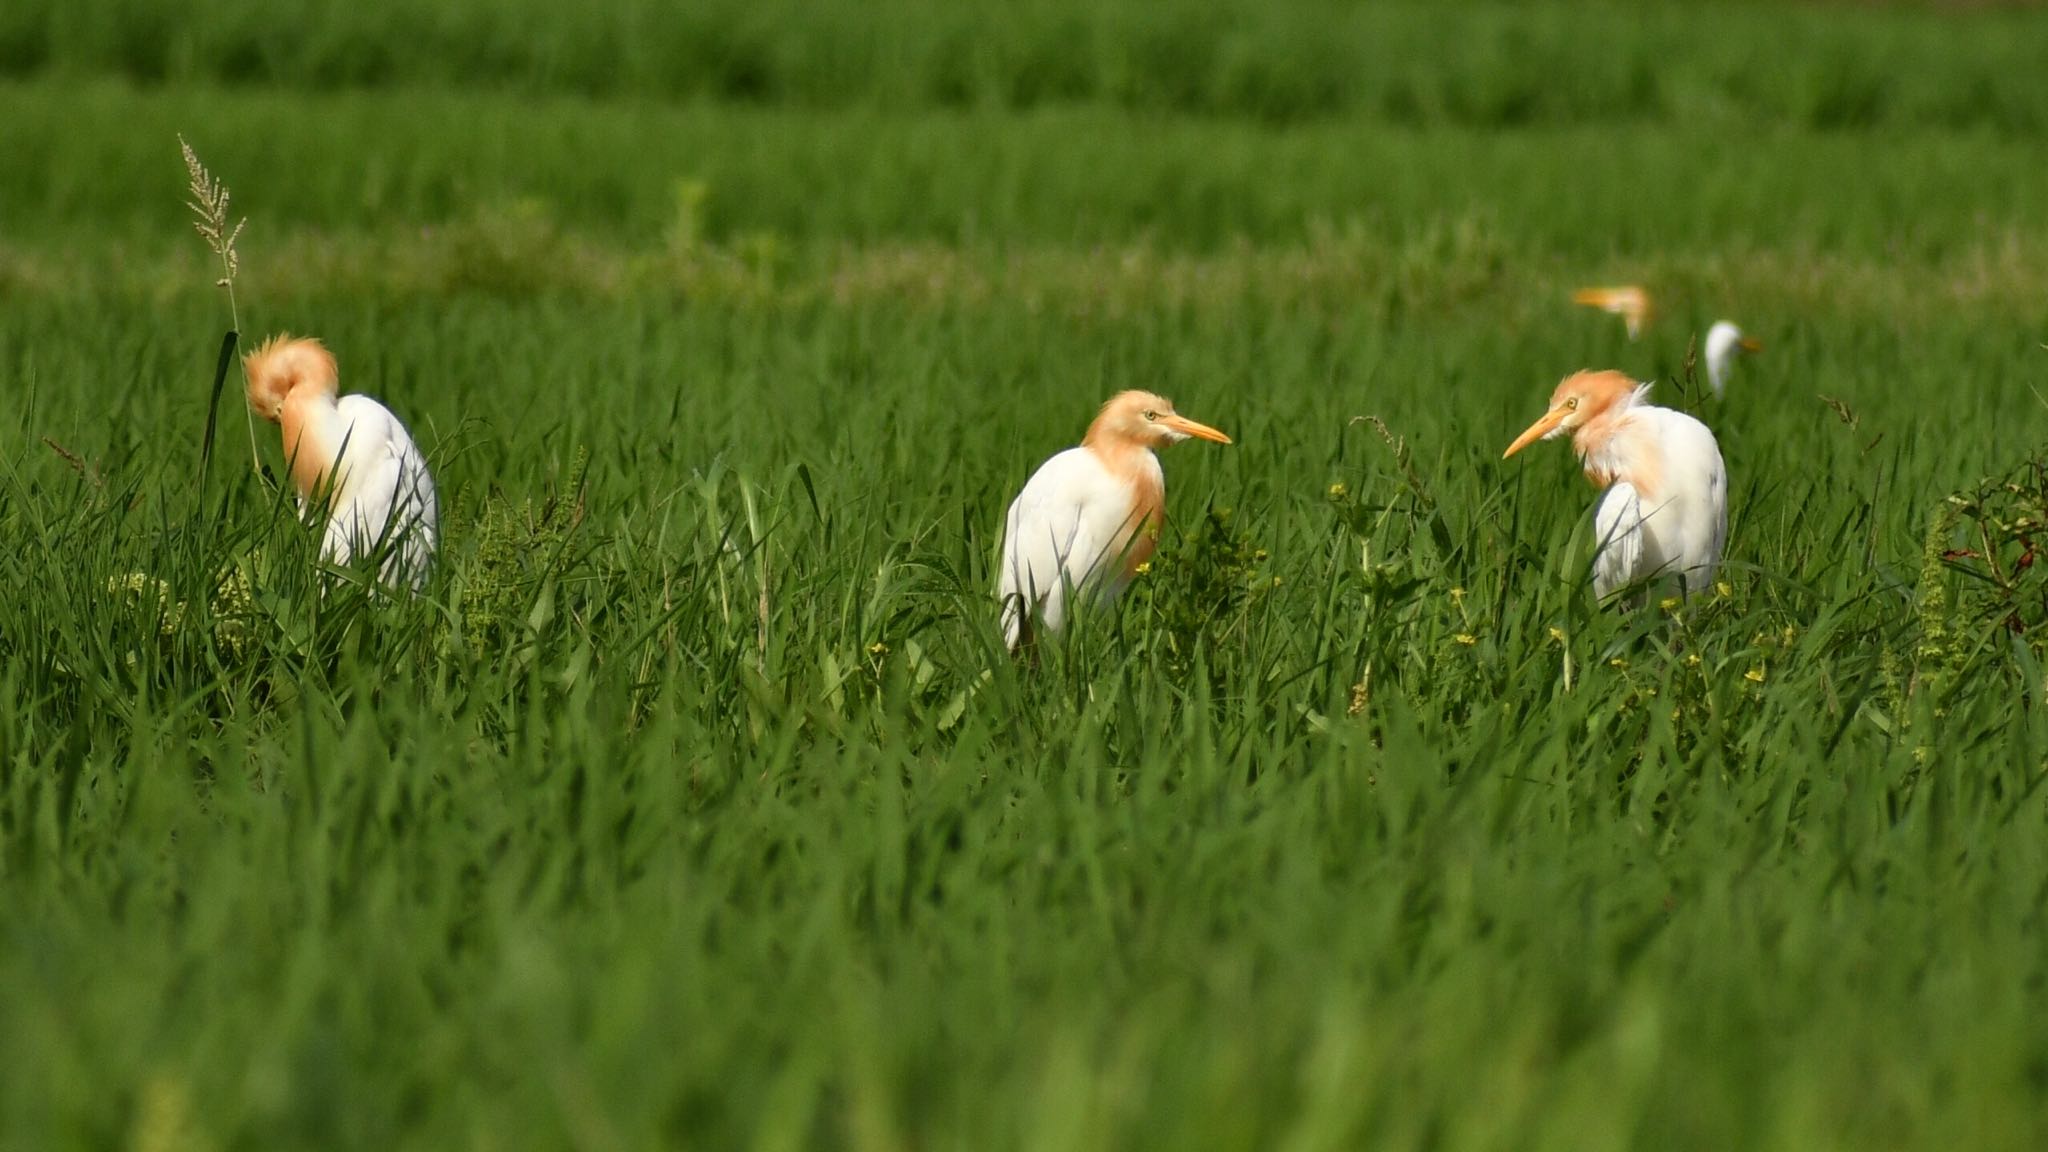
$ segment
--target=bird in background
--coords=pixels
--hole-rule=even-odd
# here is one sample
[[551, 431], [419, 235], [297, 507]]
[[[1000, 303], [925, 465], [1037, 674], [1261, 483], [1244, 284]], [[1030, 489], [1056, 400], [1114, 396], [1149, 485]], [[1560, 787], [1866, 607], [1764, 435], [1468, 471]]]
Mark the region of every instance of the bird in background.
[[999, 582], [1004, 640], [1012, 651], [1030, 640], [1037, 621], [1049, 632], [1062, 628], [1073, 596], [1110, 603], [1154, 552], [1164, 516], [1164, 480], [1156, 449], [1193, 437], [1228, 445], [1229, 435], [1177, 414], [1171, 400], [1136, 389], [1117, 394], [1102, 407], [1079, 446], [1057, 453], [1038, 468], [1008, 509]]
[[1737, 356], [1761, 352], [1764, 346], [1758, 341], [1747, 336], [1732, 322], [1723, 320], [1715, 322], [1709, 329], [1703, 346], [1709, 383], [1714, 395], [1719, 398], [1724, 392], [1727, 377]]
[[1510, 457], [1532, 442], [1569, 434], [1588, 480], [1604, 490], [1594, 509], [1596, 548], [1593, 575], [1596, 597], [1605, 600], [1612, 592], [1664, 575], [1677, 575], [1688, 596], [1710, 586], [1721, 557], [1726, 535], [1726, 471], [1714, 435], [1704, 424], [1690, 415], [1644, 402], [1650, 387], [1615, 371], [1582, 371], [1567, 377], [1555, 388], [1548, 411], [1510, 444], [1502, 458]]
[[1614, 286], [1586, 288], [1575, 292], [1572, 298], [1574, 303], [1595, 308], [1622, 317], [1628, 336], [1631, 340], [1637, 339], [1653, 318], [1654, 308], [1649, 293], [1639, 285]]
[[423, 587], [437, 545], [436, 490], [424, 457], [401, 422], [385, 406], [364, 395], [339, 395], [336, 359], [318, 340], [279, 334], [244, 357], [248, 402], [258, 416], [281, 427], [284, 451], [302, 512], [322, 500], [327, 515], [320, 558], [344, 566], [358, 557], [387, 548], [379, 573], [384, 583]]

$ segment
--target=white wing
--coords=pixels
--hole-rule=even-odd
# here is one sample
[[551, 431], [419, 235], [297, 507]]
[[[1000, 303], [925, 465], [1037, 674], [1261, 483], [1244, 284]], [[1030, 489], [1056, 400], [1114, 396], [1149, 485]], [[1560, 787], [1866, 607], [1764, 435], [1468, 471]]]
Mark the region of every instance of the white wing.
[[1593, 573], [1596, 597], [1603, 600], [1612, 592], [1635, 582], [1641, 575], [1644, 547], [1643, 512], [1640, 498], [1633, 485], [1621, 480], [1609, 487], [1595, 507], [1594, 522], [1596, 545]]
[[389, 551], [379, 573], [384, 581], [422, 587], [438, 542], [437, 494], [424, 457], [402, 424], [388, 409], [368, 397], [353, 395], [341, 398], [336, 407], [346, 440], [335, 471], [334, 493], [323, 542], [322, 558], [345, 565], [358, 555], [384, 546]]
[[1652, 409], [1662, 468], [1659, 507], [1647, 513], [1650, 545], [1664, 568], [1682, 577], [1689, 593], [1697, 593], [1711, 584], [1721, 558], [1726, 536], [1727, 476], [1714, 434], [1702, 422], [1688, 415], [1667, 409]]
[[1038, 469], [1009, 508], [998, 584], [1005, 644], [1014, 649], [1027, 634], [1035, 610], [1048, 630], [1058, 630], [1065, 621], [1072, 597], [1078, 593], [1114, 595], [1121, 588], [1121, 547], [1131, 534], [1132, 494], [1129, 483], [1113, 476], [1094, 453], [1082, 447], [1058, 453]]

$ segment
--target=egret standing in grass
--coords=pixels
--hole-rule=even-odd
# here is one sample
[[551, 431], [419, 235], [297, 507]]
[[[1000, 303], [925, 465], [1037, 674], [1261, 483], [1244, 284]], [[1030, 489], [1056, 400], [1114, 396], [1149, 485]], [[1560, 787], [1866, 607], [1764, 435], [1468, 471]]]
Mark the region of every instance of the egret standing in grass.
[[1621, 286], [1586, 288], [1573, 294], [1574, 303], [1596, 308], [1622, 317], [1629, 339], [1636, 339], [1651, 320], [1654, 309], [1648, 292], [1638, 284]]
[[363, 395], [339, 396], [336, 359], [318, 340], [278, 335], [244, 357], [248, 399], [256, 415], [281, 426], [285, 454], [302, 512], [311, 503], [324, 499], [327, 516], [321, 559], [341, 565], [382, 548], [387, 550], [379, 574], [385, 583], [422, 587], [437, 546], [436, 490], [425, 460], [402, 423], [383, 404]]
[[1705, 340], [1704, 350], [1709, 383], [1715, 396], [1720, 397], [1724, 392], [1727, 376], [1737, 355], [1758, 353], [1763, 349], [1760, 342], [1747, 336], [1732, 322], [1723, 320], [1716, 322], [1710, 327]]
[[1228, 445], [1228, 435], [1176, 414], [1171, 400], [1143, 391], [1125, 391], [1106, 403], [1090, 426], [1081, 446], [1060, 452], [1041, 465], [1008, 510], [999, 584], [1005, 642], [1013, 650], [1030, 640], [1035, 620], [1054, 632], [1063, 625], [1072, 595], [1112, 601], [1153, 552], [1164, 515], [1163, 471], [1153, 450], [1193, 437]]
[[1549, 439], [1569, 433], [1588, 480], [1605, 490], [1593, 510], [1597, 548], [1593, 572], [1596, 595], [1604, 600], [1611, 592], [1661, 575], [1676, 575], [1689, 595], [1710, 585], [1722, 554], [1726, 531], [1726, 471], [1713, 433], [1693, 416], [1643, 402], [1650, 388], [1614, 371], [1573, 373], [1556, 387], [1549, 410], [1506, 448], [1504, 460], [1538, 439]]

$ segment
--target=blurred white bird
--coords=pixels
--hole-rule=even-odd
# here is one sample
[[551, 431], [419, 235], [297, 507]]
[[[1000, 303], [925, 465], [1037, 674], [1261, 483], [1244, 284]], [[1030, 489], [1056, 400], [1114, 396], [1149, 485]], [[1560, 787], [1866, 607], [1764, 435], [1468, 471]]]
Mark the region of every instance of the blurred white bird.
[[250, 406], [261, 418], [281, 426], [284, 450], [302, 513], [314, 502], [324, 500], [327, 517], [321, 552], [322, 560], [345, 566], [356, 557], [389, 546], [379, 574], [385, 583], [422, 587], [437, 547], [436, 490], [425, 460], [404, 426], [387, 408], [365, 395], [339, 396], [336, 360], [318, 340], [279, 334], [243, 358]]
[[1748, 337], [1732, 322], [1722, 320], [1714, 323], [1708, 331], [1704, 345], [1705, 359], [1710, 386], [1716, 398], [1723, 394], [1728, 374], [1737, 355], [1761, 352], [1763, 345], [1758, 341]]
[[1620, 316], [1624, 321], [1628, 339], [1636, 340], [1654, 316], [1654, 307], [1648, 291], [1637, 284], [1582, 289], [1574, 293], [1573, 302]]
[[1054, 632], [1064, 624], [1070, 595], [1112, 601], [1153, 552], [1164, 513], [1163, 472], [1153, 449], [1194, 437], [1226, 444], [1231, 440], [1222, 432], [1178, 415], [1169, 400], [1143, 391], [1124, 391], [1107, 402], [1091, 425], [1081, 446], [1058, 453], [1039, 467], [1008, 510], [999, 584], [1005, 642], [1013, 650], [1031, 638], [1035, 619]]
[[1594, 510], [1597, 549], [1593, 572], [1596, 596], [1603, 599], [1616, 590], [1662, 575], [1678, 575], [1687, 595], [1710, 586], [1721, 557], [1726, 533], [1726, 472], [1714, 435], [1703, 423], [1686, 414], [1643, 402], [1650, 387], [1615, 371], [1579, 372], [1564, 379], [1554, 392], [1549, 410], [1506, 449], [1504, 460], [1534, 441], [1569, 433], [1588, 479], [1605, 490]]

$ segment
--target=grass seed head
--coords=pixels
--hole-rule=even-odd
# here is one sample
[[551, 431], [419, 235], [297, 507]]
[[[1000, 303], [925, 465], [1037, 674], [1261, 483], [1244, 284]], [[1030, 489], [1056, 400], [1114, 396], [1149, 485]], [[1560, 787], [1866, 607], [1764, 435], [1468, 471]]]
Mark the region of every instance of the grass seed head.
[[223, 275], [217, 282], [220, 287], [229, 288], [239, 271], [237, 243], [247, 218], [230, 223], [231, 191], [208, 171], [190, 145], [179, 135], [178, 140], [188, 176], [188, 206], [195, 217], [194, 228], [222, 263]]

